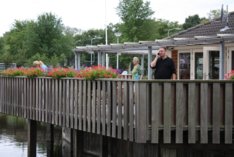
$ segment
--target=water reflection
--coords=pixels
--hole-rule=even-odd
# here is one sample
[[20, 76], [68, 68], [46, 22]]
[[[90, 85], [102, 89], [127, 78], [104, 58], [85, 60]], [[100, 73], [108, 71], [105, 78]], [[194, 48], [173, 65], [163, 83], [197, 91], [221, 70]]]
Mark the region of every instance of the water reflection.
[[[27, 157], [27, 123], [25, 119], [13, 117], [14, 116], [7, 116], [0, 114], [0, 156], [3, 157]], [[46, 143], [46, 129], [45, 125], [41, 124], [38, 124], [37, 131], [37, 157], [45, 157], [47, 156]], [[61, 151], [60, 153], [61, 147], [61, 133], [59, 128], [55, 128], [55, 137], [54, 139], [56, 144], [54, 147], [54, 156], [61, 156]]]

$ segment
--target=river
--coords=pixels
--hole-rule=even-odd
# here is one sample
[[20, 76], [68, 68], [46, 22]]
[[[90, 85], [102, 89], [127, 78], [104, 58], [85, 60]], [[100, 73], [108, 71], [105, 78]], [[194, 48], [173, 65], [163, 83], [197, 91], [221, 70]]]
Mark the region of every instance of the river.
[[[27, 157], [27, 123], [25, 119], [15, 117], [11, 116], [6, 116], [2, 114], [0, 114], [0, 157]], [[38, 124], [37, 129], [37, 157], [45, 157], [47, 156], [46, 143], [46, 129], [45, 124]], [[61, 129], [59, 128], [55, 128], [55, 136], [54, 138], [55, 142], [53, 142], [57, 145], [54, 145], [54, 156], [58, 157], [62, 156], [61, 149], [62, 146], [61, 141]]]

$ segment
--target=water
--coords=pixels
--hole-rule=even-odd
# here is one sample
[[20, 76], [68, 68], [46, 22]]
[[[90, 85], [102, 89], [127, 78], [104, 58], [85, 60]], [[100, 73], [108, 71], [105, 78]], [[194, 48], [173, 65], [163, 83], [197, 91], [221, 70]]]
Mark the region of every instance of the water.
[[[27, 157], [27, 146], [28, 148], [27, 141], [27, 125], [26, 120], [10, 116], [1, 115], [0, 113], [0, 157]], [[46, 130], [45, 125], [41, 125], [39, 124], [37, 128], [37, 157], [45, 157], [47, 156], [46, 143]], [[61, 156], [59, 151], [58, 151], [61, 146], [61, 138], [60, 131], [57, 127], [57, 129], [55, 129], [55, 143], [58, 144], [53, 147], [55, 147], [54, 156]]]

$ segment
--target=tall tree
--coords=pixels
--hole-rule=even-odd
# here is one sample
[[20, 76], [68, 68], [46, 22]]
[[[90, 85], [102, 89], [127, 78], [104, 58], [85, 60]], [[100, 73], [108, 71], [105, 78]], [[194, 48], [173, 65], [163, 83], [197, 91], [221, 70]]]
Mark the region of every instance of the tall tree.
[[190, 16], [185, 19], [185, 23], [183, 24], [183, 28], [186, 29], [190, 28], [199, 24], [200, 24], [201, 20], [199, 16], [200, 15], [195, 14], [197, 15]]
[[[150, 2], [146, 1], [147, 2], [143, 2], [143, 0], [121, 0], [118, 7], [118, 14], [123, 22], [123, 24], [121, 28], [120, 26], [120, 30], [123, 34], [123, 36], [126, 40], [131, 41], [135, 41], [144, 40], [148, 38], [147, 34], [150, 34], [148, 32], [147, 25], [149, 25], [148, 20], [150, 20], [151, 14], [152, 16], [154, 12], [151, 10], [150, 6]], [[141, 34], [144, 32], [144, 35]]]
[[[49, 13], [47, 13], [38, 17], [37, 21], [16, 21], [13, 28], [7, 33], [5, 33], [4, 37], [6, 46], [6, 50], [8, 55], [12, 55], [13, 59], [19, 66], [24, 65], [28, 66], [32, 64], [33, 59], [41, 59], [47, 64], [51, 64], [55, 65], [56, 60], [62, 64], [68, 60], [63, 57], [70, 58], [73, 54], [72, 50], [74, 46], [73, 34], [65, 29], [63, 26], [61, 19], [56, 18], [56, 16]], [[51, 63], [52, 59], [53, 57], [53, 63]]]

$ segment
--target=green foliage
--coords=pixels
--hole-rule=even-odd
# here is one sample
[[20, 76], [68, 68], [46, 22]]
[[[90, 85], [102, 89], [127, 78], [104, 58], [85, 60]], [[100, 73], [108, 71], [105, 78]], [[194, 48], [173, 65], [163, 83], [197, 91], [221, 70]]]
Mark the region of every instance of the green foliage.
[[189, 17], [185, 19], [185, 23], [183, 24], [183, 28], [186, 29], [190, 28], [197, 25], [201, 23], [201, 19], [200, 19], [199, 15], [195, 14], [197, 15], [189, 16]]
[[[57, 64], [62, 60], [64, 60], [64, 58], [60, 59], [55, 59], [55, 56], [60, 57], [62, 53], [65, 57], [65, 58], [69, 58], [73, 55], [72, 51], [75, 45], [74, 44], [73, 34], [67, 31], [63, 26], [61, 19], [56, 18], [56, 16], [50, 13], [46, 13], [38, 17], [37, 21], [16, 21], [12, 29], [4, 35], [6, 54], [8, 57], [12, 58], [13, 62], [17, 63], [18, 66], [28, 66], [32, 65], [32, 60], [42, 60], [47, 64], [53, 64], [53, 65]], [[55, 61], [59, 61], [56, 64]]]
[[123, 37], [127, 39], [129, 41], [136, 41], [143, 40], [142, 35], [142, 31], [140, 30], [144, 30], [145, 34], [149, 34], [149, 33], [146, 28], [147, 24], [148, 26], [147, 20], [149, 20], [151, 15], [155, 12], [151, 11], [150, 4], [147, 0], [144, 4], [143, 0], [122, 0], [124, 1], [120, 1], [118, 8], [118, 13], [123, 22], [123, 24], [120, 28], [121, 32], [123, 33]]

